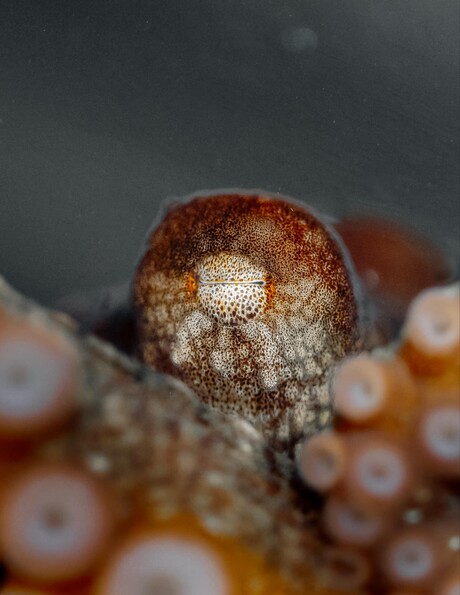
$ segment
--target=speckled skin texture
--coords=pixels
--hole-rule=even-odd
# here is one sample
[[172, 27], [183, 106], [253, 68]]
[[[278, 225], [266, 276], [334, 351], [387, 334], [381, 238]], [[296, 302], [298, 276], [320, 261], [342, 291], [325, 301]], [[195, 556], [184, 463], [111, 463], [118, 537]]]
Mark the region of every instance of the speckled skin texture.
[[287, 200], [256, 194], [223, 194], [215, 196], [195, 197], [171, 208], [149, 238], [147, 248], [137, 270], [133, 291], [142, 359], [157, 369], [174, 375], [186, 382], [206, 405], [242, 416], [260, 430], [274, 446], [283, 448], [329, 424], [331, 417], [331, 403], [328, 387], [330, 374], [336, 363], [355, 347], [359, 334], [359, 316], [351, 274], [340, 247], [329, 229], [303, 207]]

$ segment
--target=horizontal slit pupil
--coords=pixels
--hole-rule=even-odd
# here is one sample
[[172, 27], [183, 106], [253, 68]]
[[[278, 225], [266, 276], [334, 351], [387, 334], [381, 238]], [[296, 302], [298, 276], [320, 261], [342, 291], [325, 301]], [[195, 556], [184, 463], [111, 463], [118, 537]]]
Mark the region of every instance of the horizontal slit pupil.
[[253, 286], [251, 285], [258, 286], [265, 286], [265, 280], [243, 281], [230, 280], [220, 281], [208, 281], [199, 279], [199, 284], [204, 285], [234, 285]]

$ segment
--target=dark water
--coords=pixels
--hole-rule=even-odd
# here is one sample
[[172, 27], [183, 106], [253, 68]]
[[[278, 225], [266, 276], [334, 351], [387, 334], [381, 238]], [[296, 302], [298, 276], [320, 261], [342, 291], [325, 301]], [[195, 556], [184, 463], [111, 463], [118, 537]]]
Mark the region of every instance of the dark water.
[[86, 0], [73, 2], [0, 0], [0, 271], [19, 289], [47, 303], [66, 293], [109, 285], [129, 278], [146, 232], [163, 197], [216, 187], [257, 187], [298, 197], [336, 216], [363, 211], [387, 215], [410, 223], [434, 239], [457, 260], [459, 236], [458, 4], [456, 0], [329, 0], [232, 0]]

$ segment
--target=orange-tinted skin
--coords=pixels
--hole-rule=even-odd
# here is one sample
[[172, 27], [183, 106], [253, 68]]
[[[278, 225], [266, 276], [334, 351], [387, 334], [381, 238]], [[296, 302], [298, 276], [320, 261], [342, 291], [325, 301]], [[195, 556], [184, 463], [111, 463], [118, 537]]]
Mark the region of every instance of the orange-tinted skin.
[[441, 250], [426, 238], [396, 221], [373, 216], [357, 216], [344, 219], [334, 226], [348, 249], [365, 288], [373, 299], [378, 300], [383, 316], [394, 318], [400, 323], [403, 319], [407, 308], [411, 300], [425, 288], [447, 282], [452, 274], [449, 264]]
[[[419, 509], [423, 514], [427, 522], [437, 522], [438, 518], [451, 520], [444, 509], [452, 500], [451, 496], [455, 496], [455, 501], [458, 502], [458, 482], [453, 484], [447, 484], [431, 477], [425, 469], [421, 475], [422, 498], [413, 502], [405, 503], [400, 512], [403, 513], [406, 506], [410, 506], [410, 510]], [[244, 546], [235, 539], [234, 544], [230, 544], [225, 553], [228, 554], [229, 566], [236, 572], [239, 579], [244, 574], [251, 585], [255, 584], [253, 578], [259, 571], [267, 583], [266, 589], [261, 592], [255, 585], [254, 589], [257, 595], [285, 595], [291, 592], [288, 588], [284, 589], [284, 583], [275, 579], [265, 565], [269, 562], [253, 559]], [[439, 375], [418, 377], [414, 378], [418, 386], [424, 402], [430, 404], [438, 399], [441, 393], [444, 397], [447, 390], [449, 400], [453, 399], [458, 401], [459, 371], [458, 365], [451, 362], [448, 369]], [[383, 430], [399, 441], [402, 434], [406, 434], [407, 442], [406, 447], [416, 454], [420, 453], [414, 445], [414, 431], [412, 421], [417, 415], [420, 404], [417, 399], [415, 402], [396, 402], [396, 413], [394, 410], [387, 412], [388, 422], [383, 423]], [[372, 565], [372, 574], [363, 587], [366, 593], [387, 594], [410, 595], [431, 593], [433, 595], [441, 591], [424, 589], [416, 590], [401, 588], [392, 589], [385, 580], [379, 568], [379, 560], [381, 545], [379, 542], [375, 547], [361, 552]], [[21, 464], [24, 458], [35, 456], [28, 446], [24, 450], [23, 445], [14, 443], [3, 449], [0, 455], [0, 485], [3, 480], [7, 482], [16, 464]], [[330, 581], [324, 569], [318, 568], [320, 579], [312, 577], [311, 584], [306, 584], [304, 592], [309, 592], [324, 595], [337, 595], [343, 589], [335, 590], [320, 586], [318, 582], [326, 584]], [[60, 595], [64, 593], [81, 594], [94, 592], [88, 581], [82, 580], [78, 585], [66, 586], [62, 589], [57, 587], [45, 591], [54, 595]], [[193, 270], [182, 277], [179, 269], [179, 279], [184, 282], [185, 287], [184, 292], [192, 300], [196, 300], [198, 287], [196, 276]], [[267, 310], [275, 309], [279, 295], [277, 288], [277, 279], [274, 275], [265, 286], [268, 296], [266, 302]], [[189, 531], [193, 525], [193, 520], [186, 517], [178, 522], [177, 518], [171, 522], [175, 529], [182, 527]], [[438, 586], [456, 575], [458, 571], [456, 562], [453, 568], [449, 567], [445, 569], [445, 577], [439, 582]], [[398, 414], [401, 407], [411, 413], [404, 422], [399, 419], [396, 427], [394, 427], [394, 417]], [[336, 432], [347, 434], [352, 428], [349, 422], [345, 423], [339, 421], [336, 425]], [[393, 531], [393, 523], [405, 524], [403, 515], [388, 519], [388, 530]], [[167, 254], [160, 253], [156, 264], [160, 267]], [[157, 525], [154, 519], [145, 520], [151, 530]], [[13, 580], [8, 585], [18, 587], [24, 585]], [[182, 250], [188, 245], [184, 239], [178, 250]], [[295, 206], [289, 205], [289, 209], [304, 211]], [[144, 287], [148, 289], [148, 278], [143, 281]], [[148, 267], [149, 250], [144, 259]], [[450, 563], [450, 555], [444, 554], [447, 560], [446, 565]], [[350, 570], [346, 566], [342, 568], [339, 564], [338, 570]], [[404, 350], [398, 354], [404, 359], [405, 355]], [[246, 595], [253, 595], [253, 590], [244, 593]], [[455, 522], [449, 522], [449, 526], [456, 527]], [[447, 504], [444, 497], [447, 493], [449, 497]], [[309, 536], [309, 532], [306, 528], [306, 540]], [[328, 556], [324, 555], [326, 565], [328, 561]], [[186, 231], [178, 229], [183, 236]], [[185, 216], [181, 224], [187, 223]], [[346, 305], [346, 300], [338, 301]], [[349, 338], [349, 346], [354, 342]], [[216, 536], [209, 535], [210, 540]], [[218, 549], [223, 547], [219, 542]], [[195, 222], [200, 219], [196, 215]], [[346, 324], [341, 330], [347, 329]], [[427, 489], [429, 498], [426, 500]], [[0, 325], [2, 323], [0, 310]], [[358, 593], [358, 589], [351, 591]], [[332, 578], [336, 575], [331, 572]], [[454, 520], [459, 520], [457, 515]], [[156, 511], [152, 511], [153, 517]], [[349, 337], [354, 335], [350, 332]], [[353, 315], [349, 315], [352, 320]], [[365, 592], [360, 589], [360, 593]]]
[[[275, 444], [283, 446], [330, 423], [331, 404], [326, 390], [329, 373], [337, 361], [354, 348], [359, 335], [359, 316], [354, 284], [340, 245], [332, 232], [305, 208], [283, 199], [257, 195], [225, 194], [209, 197], [198, 197], [170, 209], [162, 221], [149, 237], [145, 253], [137, 269], [133, 290], [142, 358], [157, 369], [177, 376], [187, 383], [206, 404], [241, 415], [265, 433]], [[200, 271], [209, 272], [209, 257], [222, 261], [223, 276], [232, 277], [231, 263], [226, 270], [226, 261], [239, 259], [248, 276], [253, 269], [255, 278], [264, 289], [248, 288], [256, 294], [253, 312], [244, 310], [252, 298], [243, 296], [232, 310], [236, 286], [222, 279], [218, 263], [211, 272], [216, 288], [230, 303], [224, 304], [215, 296], [217, 316], [209, 315], [204, 301], [200, 297], [200, 288], [214, 299], [211, 288], [203, 283]], [[219, 320], [219, 306], [228, 319]]]
[[[449, 359], [443, 367], [428, 365], [429, 374], [425, 367], [414, 366], [404, 339], [383, 351], [386, 374], [391, 376], [391, 392], [378, 416], [368, 419], [365, 424], [337, 416], [330, 437], [343, 442], [345, 446], [344, 459], [351, 460], [353, 452], [368, 453], [377, 439], [399, 452], [406, 462], [404, 474], [406, 488], [386, 504], [382, 502], [377, 506], [371, 500], [370, 495], [359, 490], [359, 484], [347, 468], [340, 482], [322, 493], [326, 499], [324, 523], [327, 528], [328, 497], [334, 505], [335, 498], [344, 498], [361, 513], [367, 510], [384, 517], [384, 532], [376, 535], [373, 542], [355, 546], [368, 557], [372, 570], [372, 575], [368, 585], [370, 593], [390, 595], [418, 593], [428, 595], [437, 595], [443, 593], [441, 585], [449, 585], [458, 571], [460, 528], [459, 488], [460, 470], [458, 451], [454, 448], [458, 441], [460, 362], [458, 357]], [[395, 559], [389, 557], [389, 546], [395, 538], [405, 533], [426, 536], [428, 543], [434, 543], [433, 571], [420, 579], [397, 576], [391, 569]], [[431, 441], [427, 441], [426, 433], [421, 431], [426, 416], [447, 406], [449, 415], [448, 422], [431, 429]], [[331, 539], [346, 541], [346, 524], [342, 524], [339, 537], [329, 530]], [[409, 554], [401, 561], [403, 565], [416, 567], [416, 557]], [[383, 353], [378, 351], [369, 357], [381, 358]], [[376, 466], [375, 479], [384, 472]], [[306, 480], [312, 471], [307, 468], [303, 473]], [[458, 285], [448, 288], [452, 293], [458, 291]], [[310, 461], [303, 459], [300, 464], [311, 465]], [[438, 292], [441, 297], [445, 289], [439, 287]], [[433, 451], [432, 444], [439, 444]]]
[[50, 337], [38, 329], [33, 328], [19, 320], [9, 320], [0, 325], [0, 346], [7, 345], [9, 341], [19, 340], [31, 344], [51, 357], [60, 358], [62, 366], [66, 368], [65, 375], [56, 388], [57, 395], [55, 407], [44, 405], [43, 410], [29, 417], [17, 418], [6, 416], [0, 412], [0, 462], [2, 457], [3, 443], [7, 446], [9, 441], [14, 442], [16, 438], [20, 439], [25, 436], [38, 439], [43, 435], [47, 435], [52, 431], [60, 431], [62, 427], [75, 411], [76, 407], [77, 395], [79, 389], [78, 376], [79, 371], [76, 364], [76, 356], [69, 345], [65, 344], [54, 337]]

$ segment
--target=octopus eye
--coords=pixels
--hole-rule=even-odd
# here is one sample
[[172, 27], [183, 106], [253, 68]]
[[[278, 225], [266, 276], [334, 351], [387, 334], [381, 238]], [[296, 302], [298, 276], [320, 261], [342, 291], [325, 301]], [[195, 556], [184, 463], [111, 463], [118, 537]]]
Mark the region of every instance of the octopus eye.
[[199, 263], [197, 269], [197, 296], [200, 304], [207, 314], [219, 322], [230, 325], [247, 322], [262, 315], [270, 303], [273, 291], [273, 284], [264, 270], [242, 255], [219, 253], [203, 258]]

